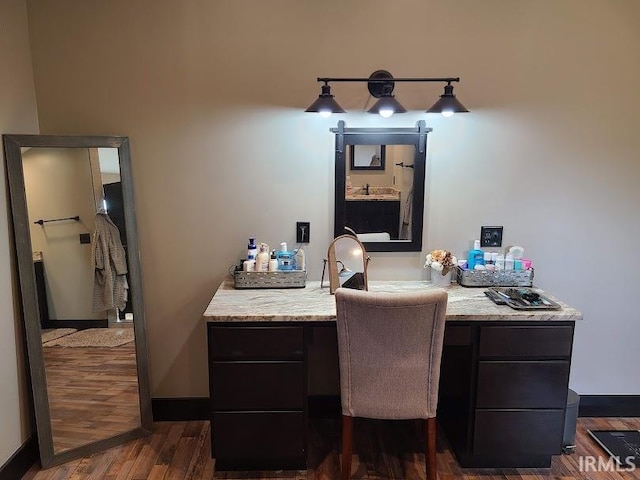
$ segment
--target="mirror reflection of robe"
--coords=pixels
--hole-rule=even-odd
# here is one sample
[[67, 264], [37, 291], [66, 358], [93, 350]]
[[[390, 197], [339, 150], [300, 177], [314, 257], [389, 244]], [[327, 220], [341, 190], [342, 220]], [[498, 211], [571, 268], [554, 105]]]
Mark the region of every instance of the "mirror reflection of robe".
[[121, 243], [119, 230], [106, 213], [97, 213], [95, 219], [95, 230], [92, 245], [92, 263], [94, 270], [94, 280], [92, 309], [95, 313], [116, 308], [120, 310], [124, 309], [128, 297], [127, 268], [125, 251]]
[[413, 198], [413, 189], [412, 187], [407, 196], [403, 212], [402, 223], [400, 234], [400, 240], [406, 240], [410, 239], [410, 235], [411, 231], [410, 227], [411, 225], [412, 212]]

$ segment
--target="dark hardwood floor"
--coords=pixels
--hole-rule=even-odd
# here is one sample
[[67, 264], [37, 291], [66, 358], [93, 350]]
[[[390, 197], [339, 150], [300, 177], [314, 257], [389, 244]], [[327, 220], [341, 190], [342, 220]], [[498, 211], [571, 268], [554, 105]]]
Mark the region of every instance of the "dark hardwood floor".
[[134, 342], [115, 347], [45, 347], [43, 350], [55, 453], [80, 446], [93, 441], [109, 437], [135, 428], [140, 425], [140, 417], [135, 349]]
[[[215, 472], [215, 462], [210, 457], [209, 422], [156, 422], [152, 435], [86, 458], [71, 461], [61, 466], [42, 471], [35, 465], [21, 480], [179, 480], [230, 479], [296, 479], [333, 480], [339, 478], [340, 468], [339, 424], [337, 420], [315, 420], [311, 422], [309, 465], [308, 471], [282, 472]], [[551, 469], [510, 469], [501, 471], [488, 469], [460, 469], [442, 436], [438, 436], [438, 471], [440, 480], [621, 480], [640, 479], [640, 469], [634, 472], [580, 472], [580, 456], [600, 456], [606, 459], [602, 450], [588, 436], [587, 429], [640, 429], [640, 418], [581, 418], [578, 423], [577, 450], [574, 454], [554, 457]], [[352, 471], [354, 479], [424, 479], [424, 456], [421, 452], [423, 437], [415, 425], [406, 422], [388, 423], [356, 419], [354, 433], [355, 438]]]

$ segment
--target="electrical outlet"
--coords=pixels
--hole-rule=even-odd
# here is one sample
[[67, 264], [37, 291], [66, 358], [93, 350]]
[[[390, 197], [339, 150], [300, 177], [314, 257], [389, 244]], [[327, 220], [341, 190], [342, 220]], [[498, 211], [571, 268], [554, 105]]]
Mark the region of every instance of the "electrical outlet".
[[296, 243], [309, 243], [310, 239], [310, 222], [296, 222]]
[[481, 247], [502, 247], [503, 226], [481, 226], [481, 235], [480, 237]]

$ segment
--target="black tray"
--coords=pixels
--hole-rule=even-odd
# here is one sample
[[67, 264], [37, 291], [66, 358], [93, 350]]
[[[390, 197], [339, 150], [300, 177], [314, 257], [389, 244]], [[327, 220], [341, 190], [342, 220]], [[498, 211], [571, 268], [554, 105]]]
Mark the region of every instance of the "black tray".
[[[490, 287], [487, 296], [497, 303], [503, 303], [514, 309], [521, 310], [558, 310], [562, 308], [560, 304], [550, 299], [535, 289], [526, 287]], [[502, 302], [495, 301], [502, 298]]]

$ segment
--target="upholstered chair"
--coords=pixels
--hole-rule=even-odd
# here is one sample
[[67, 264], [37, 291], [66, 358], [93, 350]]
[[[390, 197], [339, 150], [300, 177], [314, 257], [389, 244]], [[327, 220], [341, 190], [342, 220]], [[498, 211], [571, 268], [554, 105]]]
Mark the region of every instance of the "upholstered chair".
[[387, 293], [354, 290], [340, 288], [336, 291], [337, 323], [343, 428], [342, 465], [342, 480], [350, 479], [353, 435], [353, 416], [375, 419], [425, 419], [427, 443], [425, 453], [427, 480], [436, 480], [437, 473], [436, 454], [436, 414], [447, 301], [447, 292], [439, 288], [427, 288], [419, 292]]

